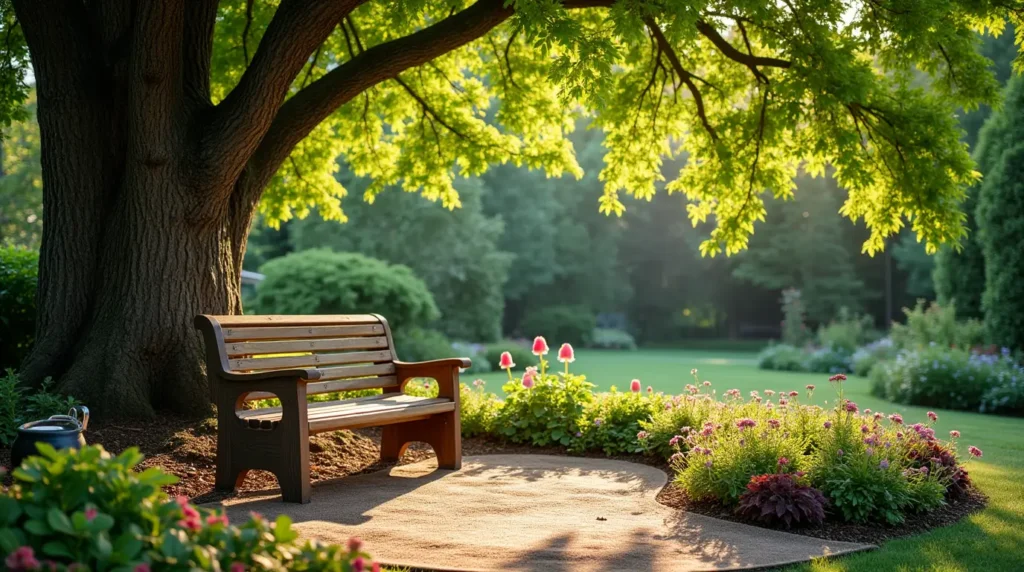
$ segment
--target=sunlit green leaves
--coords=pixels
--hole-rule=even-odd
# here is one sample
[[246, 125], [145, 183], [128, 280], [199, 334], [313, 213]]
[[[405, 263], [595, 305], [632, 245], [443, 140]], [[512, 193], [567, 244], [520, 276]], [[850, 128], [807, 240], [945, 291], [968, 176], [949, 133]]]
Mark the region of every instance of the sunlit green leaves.
[[[621, 0], [609, 7], [568, 8], [555, 0], [513, 0], [514, 16], [484, 37], [368, 89], [338, 110], [293, 151], [266, 191], [260, 209], [267, 221], [281, 221], [317, 208], [326, 219], [344, 220], [345, 189], [333, 179], [338, 155], [359, 175], [373, 180], [362, 198], [368, 200], [392, 184], [455, 209], [461, 203], [452, 181], [506, 162], [545, 170], [551, 175], [582, 175], [567, 136], [578, 116], [593, 116], [593, 125], [605, 132], [608, 151], [600, 177], [606, 188], [596, 208], [615, 216], [624, 212], [623, 194], [648, 199], [661, 188], [686, 195], [691, 222], [716, 222], [701, 250], [706, 255], [744, 250], [756, 222], [766, 217], [763, 196], [790, 197], [798, 168], [822, 175], [826, 165], [849, 194], [841, 212], [852, 220], [863, 220], [872, 233], [863, 248], [871, 254], [882, 248], [885, 239], [908, 224], [931, 251], [940, 243], [957, 243], [964, 235], [961, 205], [965, 188], [978, 178], [961, 139], [952, 109], [996, 101], [998, 88], [977, 48], [977, 33], [997, 32], [1022, 17], [992, 3], [951, 0], [926, 3], [801, 0], [767, 3], [742, 0], [653, 3]], [[372, 46], [409, 35], [471, 5], [466, 0], [411, 0], [403, 2], [366, 2], [340, 24], [294, 82], [293, 93]], [[219, 101], [239, 79], [275, 9], [274, 2], [234, 0], [223, 4], [216, 34], [214, 96]], [[688, 158], [680, 172], [663, 174], [663, 161], [683, 156]]]

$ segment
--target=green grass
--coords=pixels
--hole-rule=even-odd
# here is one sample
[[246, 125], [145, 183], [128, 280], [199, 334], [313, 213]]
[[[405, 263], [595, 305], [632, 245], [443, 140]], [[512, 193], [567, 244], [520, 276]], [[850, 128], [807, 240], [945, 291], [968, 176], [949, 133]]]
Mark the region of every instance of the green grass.
[[[887, 542], [879, 550], [836, 559], [828, 559], [790, 568], [815, 572], [940, 570], [953, 571], [983, 570], [989, 572], [1024, 570], [1024, 419], [990, 416], [973, 413], [936, 410], [940, 417], [934, 428], [942, 435], [952, 429], [961, 430], [961, 446], [976, 445], [984, 451], [984, 458], [970, 462], [969, 472], [976, 485], [991, 498], [986, 509], [950, 526], [908, 538]], [[728, 389], [737, 388], [746, 396], [752, 390], [803, 390], [807, 384], [817, 385], [813, 401], [822, 405], [834, 402], [837, 397], [825, 375], [761, 371], [756, 368], [755, 354], [739, 351], [652, 350], [626, 352], [579, 350], [571, 371], [584, 374], [602, 391], [614, 385], [625, 390], [633, 377], [666, 393], [680, 393], [686, 383], [692, 383], [690, 370], [697, 367], [699, 380], [709, 380], [719, 395]], [[925, 420], [926, 408], [898, 405], [870, 396], [867, 379], [851, 376], [845, 385], [846, 396], [861, 407], [887, 413], [900, 412], [909, 423]], [[501, 393], [500, 386], [508, 378], [503, 371], [482, 376], [488, 383], [488, 390]]]

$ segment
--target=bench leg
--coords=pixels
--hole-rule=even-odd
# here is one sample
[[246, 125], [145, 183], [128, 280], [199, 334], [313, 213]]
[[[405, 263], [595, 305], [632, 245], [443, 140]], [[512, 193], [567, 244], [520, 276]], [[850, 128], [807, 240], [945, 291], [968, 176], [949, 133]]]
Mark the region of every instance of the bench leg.
[[241, 432], [245, 430], [240, 427], [238, 421], [233, 414], [229, 416], [221, 414], [218, 419], [218, 429], [215, 482], [215, 491], [225, 493], [234, 493], [242, 484], [248, 472], [236, 452], [243, 447]]
[[283, 501], [288, 502], [305, 504], [310, 502], [311, 493], [309, 447], [309, 434], [302, 430], [300, 435], [295, 435], [293, 431], [288, 431], [286, 426], [282, 425], [279, 446], [280, 456], [275, 456], [272, 471], [277, 478], [281, 491]]
[[382, 428], [381, 462], [392, 463], [399, 461], [411, 442], [417, 441], [429, 444], [434, 450], [438, 460], [438, 468], [456, 470], [461, 468], [461, 438], [457, 411], [433, 416], [428, 419], [386, 426]]

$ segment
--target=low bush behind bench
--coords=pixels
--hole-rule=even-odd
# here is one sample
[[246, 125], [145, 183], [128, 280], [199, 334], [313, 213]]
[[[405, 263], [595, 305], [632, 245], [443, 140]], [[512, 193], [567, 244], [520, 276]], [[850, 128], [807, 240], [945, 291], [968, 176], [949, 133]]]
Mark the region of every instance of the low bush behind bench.
[[[205, 339], [207, 368], [213, 400], [218, 409], [217, 491], [234, 491], [250, 469], [268, 470], [277, 476], [284, 501], [307, 503], [310, 498], [308, 437], [314, 433], [382, 425], [381, 459], [396, 462], [411, 442], [420, 440], [433, 446], [441, 469], [461, 468], [461, 444], [459, 410], [459, 370], [470, 366], [470, 359], [456, 358], [409, 364], [398, 360], [388, 322], [380, 315], [368, 314], [325, 316], [197, 316], [195, 323]], [[410, 378], [429, 377], [438, 381], [438, 398], [407, 396], [402, 390]], [[383, 394], [366, 397], [308, 403], [308, 395], [381, 387]], [[280, 401], [280, 407], [244, 409], [245, 403], [274, 397]]]

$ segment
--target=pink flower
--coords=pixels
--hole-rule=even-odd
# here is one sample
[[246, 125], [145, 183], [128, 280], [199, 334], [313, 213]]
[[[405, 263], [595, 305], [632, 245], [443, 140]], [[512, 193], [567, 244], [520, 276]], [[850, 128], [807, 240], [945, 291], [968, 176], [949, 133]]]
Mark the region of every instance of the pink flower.
[[983, 456], [982, 450], [977, 447], [972, 445], [968, 447], [968, 451], [970, 455], [974, 457], [979, 458]]
[[711, 468], [713, 464], [712, 460], [711, 459], [707, 459], [704, 464], [706, 468]]
[[773, 390], [765, 390], [765, 394], [769, 396], [770, 397], [775, 395], [775, 391]]
[[870, 415], [872, 410], [870, 408], [866, 408], [865, 410], [864, 408], [864, 414], [869, 415]]
[[202, 529], [202, 523], [197, 515], [196, 517], [187, 517], [178, 521], [178, 526], [196, 532]]
[[89, 522], [95, 519], [98, 514], [98, 509], [91, 507], [85, 510], [84, 513], [85, 519]]
[[805, 386], [808, 391], [814, 391], [815, 387], [816, 386], [812, 384], [809, 384]]
[[901, 415], [894, 413], [889, 416], [889, 420], [894, 423], [897, 424], [903, 424], [903, 419]]
[[756, 421], [750, 418], [744, 418], [736, 421], [736, 426], [741, 430], [748, 428], [752, 428], [757, 425]]
[[674, 447], [675, 446], [683, 439], [681, 435], [674, 435], [669, 441], [669, 445]]
[[639, 380], [640, 379], [633, 379], [630, 383], [630, 388], [631, 392], [635, 393], [639, 393], [641, 390], [641, 384]]
[[644, 440], [648, 438], [649, 436], [648, 432], [644, 431], [640, 431], [637, 435], [637, 439], [640, 440]]
[[926, 414], [929, 419], [933, 422], [937, 421], [938, 417], [936, 413], [932, 411], [928, 411]]
[[229, 522], [226, 513], [224, 514], [212, 514], [207, 517], [206, 522], [208, 525], [212, 526], [217, 524], [221, 524], [228, 527]]
[[832, 426], [832, 422], [830, 421], [825, 421], [824, 424], [823, 423], [825, 429], [830, 429]]
[[862, 433], [868, 433], [870, 429], [869, 428], [866, 424], [862, 424], [861, 428], [860, 429]]
[[706, 380], [702, 382], [702, 385], [705, 387], [709, 387], [711, 386], [711, 382]]
[[350, 552], [358, 552], [361, 548], [364, 542], [358, 537], [354, 536], [349, 539], [347, 543], [347, 547]]
[[648, 385], [646, 390], [649, 395], [652, 394], [653, 394], [653, 387]]
[[549, 348], [547, 342], [543, 336], [537, 336], [533, 342], [532, 351], [533, 354], [539, 356], [545, 355], [549, 352]]
[[768, 425], [774, 429], [778, 429], [781, 425], [781, 422], [777, 419], [772, 418], [768, 420]]
[[960, 437], [960, 432], [957, 430], [951, 430], [950, 433], [950, 437], [955, 439]]
[[141, 563], [137, 565], [136, 565], [133, 570], [135, 572], [151, 572], [150, 564], [146, 563]]
[[845, 405], [845, 408], [847, 412], [853, 413], [857, 413], [858, 409], [858, 408], [857, 404], [851, 401], [847, 401]]
[[528, 389], [534, 387], [534, 378], [535, 374], [532, 371], [528, 370], [522, 375], [522, 386]]
[[780, 398], [779, 403], [780, 406], [784, 407], [788, 405], [788, 400], [784, 398]]
[[362, 557], [358, 557], [353, 559], [351, 563], [354, 572], [362, 572], [365, 568], [365, 562]]
[[778, 459], [777, 463], [779, 467], [783, 467], [789, 464], [789, 460], [785, 457], [782, 457]]
[[837, 452], [837, 456], [841, 457], [844, 455], [844, 451], [842, 449], [838, 449]]
[[40, 563], [35, 557], [33, 549], [29, 546], [21, 546], [8, 555], [5, 561], [7, 568], [13, 571], [34, 570], [40, 568]]
[[558, 355], [558, 361], [565, 363], [572, 363], [575, 359], [574, 355], [574, 351], [572, 347], [569, 343], [563, 343], [559, 350]]
[[244, 564], [240, 562], [233, 562], [230, 566], [230, 572], [245, 572], [246, 568]]
[[381, 567], [380, 563], [374, 562], [371, 567], [371, 572], [379, 572], [381, 571]]
[[510, 369], [516, 366], [515, 365], [511, 353], [507, 351], [505, 351], [500, 354], [499, 365], [499, 369]]
[[790, 391], [789, 394], [790, 397], [796, 397], [800, 394], [796, 391]]
[[845, 381], [847, 380], [847, 376], [845, 374], [839, 373], [830, 377], [829, 380], [831, 382], [838, 382]]

